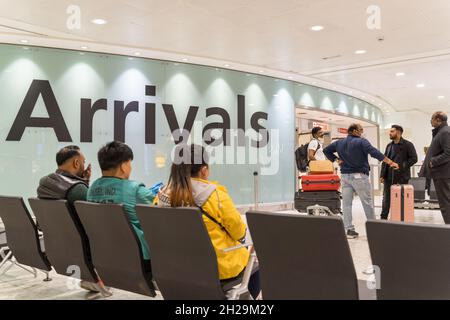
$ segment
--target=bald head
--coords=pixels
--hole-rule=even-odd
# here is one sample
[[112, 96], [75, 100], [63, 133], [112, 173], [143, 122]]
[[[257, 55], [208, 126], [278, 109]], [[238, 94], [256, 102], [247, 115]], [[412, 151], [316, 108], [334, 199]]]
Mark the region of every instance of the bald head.
[[431, 121], [432, 126], [436, 128], [440, 126], [448, 121], [448, 117], [447, 117], [446, 113], [442, 112], [443, 111], [438, 111], [433, 114]]

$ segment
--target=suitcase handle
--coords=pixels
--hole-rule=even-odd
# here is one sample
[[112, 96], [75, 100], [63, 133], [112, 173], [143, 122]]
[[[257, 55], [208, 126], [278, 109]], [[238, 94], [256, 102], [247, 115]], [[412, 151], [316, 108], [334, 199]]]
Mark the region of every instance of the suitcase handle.
[[[333, 179], [333, 180], [316, 181], [314, 183], [317, 184], [326, 184], [328, 183], [335, 184], [339, 182], [337, 181]], [[303, 182], [304, 184], [308, 185], [312, 183], [310, 180], [307, 180]]]

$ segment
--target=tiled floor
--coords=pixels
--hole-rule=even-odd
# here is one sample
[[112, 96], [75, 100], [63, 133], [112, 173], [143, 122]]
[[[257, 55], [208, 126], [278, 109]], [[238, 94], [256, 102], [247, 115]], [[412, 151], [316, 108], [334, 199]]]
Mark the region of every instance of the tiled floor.
[[[52, 281], [48, 282], [42, 282], [45, 277], [41, 272], [36, 279], [32, 275], [18, 267], [13, 267], [4, 275], [0, 277], [0, 300], [9, 299], [65, 299], [70, 300], [87, 298], [86, 293], [83, 289], [79, 289], [73, 288], [73, 283], [70, 282], [70, 278], [51, 272]], [[370, 256], [364, 224], [365, 218], [360, 201], [357, 198], [354, 202], [354, 223], [361, 236], [357, 239], [349, 240], [351, 250], [357, 273], [359, 279], [365, 280], [368, 276], [363, 273], [371, 264]], [[416, 222], [439, 224], [443, 224], [443, 220], [439, 211], [420, 210], [416, 210]], [[111, 300], [119, 299], [123, 300], [134, 299], [152, 299], [145, 296], [139, 295], [116, 289], [113, 289], [113, 296], [106, 299]], [[376, 205], [380, 205], [380, 199], [376, 198]], [[378, 206], [375, 211], [379, 216], [380, 209]], [[157, 296], [156, 299], [161, 299], [161, 296]], [[289, 213], [297, 213], [291, 211]]]

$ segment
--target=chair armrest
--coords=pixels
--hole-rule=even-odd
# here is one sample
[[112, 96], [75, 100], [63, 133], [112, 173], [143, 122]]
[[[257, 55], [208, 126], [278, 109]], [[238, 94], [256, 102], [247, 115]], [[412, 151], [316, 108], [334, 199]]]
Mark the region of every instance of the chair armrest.
[[243, 248], [252, 247], [253, 245], [253, 243], [246, 243], [236, 246], [224, 249], [222, 249], [222, 252], [228, 253], [229, 252], [237, 250]]

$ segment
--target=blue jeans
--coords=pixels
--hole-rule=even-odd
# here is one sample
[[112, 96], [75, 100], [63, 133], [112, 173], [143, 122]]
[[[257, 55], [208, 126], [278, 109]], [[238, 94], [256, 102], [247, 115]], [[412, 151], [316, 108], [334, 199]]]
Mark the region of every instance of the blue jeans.
[[344, 217], [344, 225], [346, 231], [355, 229], [354, 225], [352, 225], [352, 209], [353, 195], [355, 192], [359, 196], [363, 206], [365, 214], [368, 220], [372, 220], [375, 219], [375, 215], [372, 191], [372, 187], [370, 181], [369, 176], [364, 174], [342, 174], [341, 180], [342, 180], [343, 213]]

